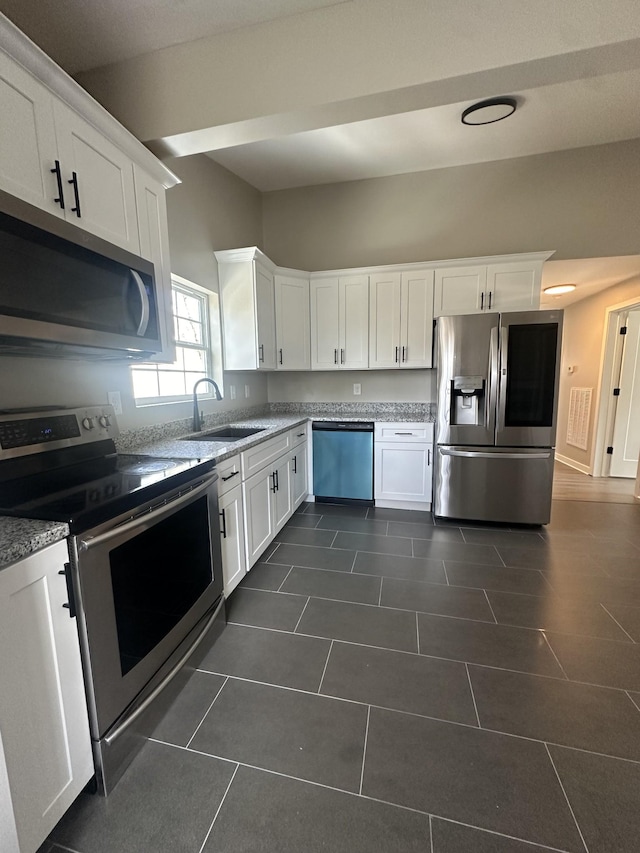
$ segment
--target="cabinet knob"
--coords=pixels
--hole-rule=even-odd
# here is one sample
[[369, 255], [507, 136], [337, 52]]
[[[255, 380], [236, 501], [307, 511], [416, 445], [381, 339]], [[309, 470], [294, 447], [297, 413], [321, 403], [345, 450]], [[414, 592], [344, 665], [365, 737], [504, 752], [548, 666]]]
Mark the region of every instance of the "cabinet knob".
[[86, 417], [82, 420], [82, 427], [87, 430], [92, 430], [94, 427], [94, 422], [92, 418]]

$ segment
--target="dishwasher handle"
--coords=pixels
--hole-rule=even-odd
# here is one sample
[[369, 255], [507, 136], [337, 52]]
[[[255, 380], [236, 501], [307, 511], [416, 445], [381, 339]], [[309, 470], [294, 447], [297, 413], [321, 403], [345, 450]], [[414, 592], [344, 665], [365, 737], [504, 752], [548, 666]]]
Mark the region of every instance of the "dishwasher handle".
[[374, 422], [343, 421], [312, 421], [312, 431], [341, 431], [364, 432], [374, 432]]

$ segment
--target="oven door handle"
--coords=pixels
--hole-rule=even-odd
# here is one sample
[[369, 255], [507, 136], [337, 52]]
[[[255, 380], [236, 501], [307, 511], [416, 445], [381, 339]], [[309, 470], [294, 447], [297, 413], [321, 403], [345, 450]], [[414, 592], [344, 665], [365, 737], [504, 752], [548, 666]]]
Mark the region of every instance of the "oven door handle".
[[161, 681], [134, 711], [104, 737], [105, 744], [110, 745], [132, 725], [135, 721], [154, 701], [157, 697], [181, 670], [189, 658], [202, 642], [211, 626], [216, 619], [225, 602], [223, 598], [207, 621], [201, 632], [186, 652]]
[[146, 513], [96, 536], [89, 536], [80, 540], [78, 550], [83, 551], [93, 548], [138, 528], [145, 528], [173, 512], [182, 505], [192, 501], [202, 493], [206, 492], [217, 479], [217, 473], [204, 480], [198, 485], [155, 510]]

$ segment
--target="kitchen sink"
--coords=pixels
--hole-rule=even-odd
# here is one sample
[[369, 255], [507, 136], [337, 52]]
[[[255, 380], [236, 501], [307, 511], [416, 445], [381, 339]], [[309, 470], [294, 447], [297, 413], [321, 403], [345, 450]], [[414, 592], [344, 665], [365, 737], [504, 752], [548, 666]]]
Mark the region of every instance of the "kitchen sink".
[[182, 440], [197, 441], [237, 441], [248, 437], [263, 431], [267, 428], [220, 427], [220, 428], [197, 434], [184, 437]]

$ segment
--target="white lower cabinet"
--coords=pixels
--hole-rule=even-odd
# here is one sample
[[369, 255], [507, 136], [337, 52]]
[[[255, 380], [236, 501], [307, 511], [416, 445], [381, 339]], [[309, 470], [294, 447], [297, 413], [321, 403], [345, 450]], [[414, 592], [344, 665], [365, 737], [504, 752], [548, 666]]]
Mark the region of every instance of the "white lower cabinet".
[[429, 509], [431, 504], [433, 459], [432, 443], [433, 439], [433, 424], [415, 423], [378, 423], [375, 428], [374, 455], [374, 495], [376, 506], [404, 507], [417, 509]]
[[245, 535], [242, 488], [239, 482], [238, 485], [231, 489], [219, 498], [219, 507], [221, 526], [221, 543], [224, 589], [224, 594], [227, 598], [242, 579], [246, 572]]
[[247, 569], [253, 565], [274, 537], [274, 510], [271, 496], [273, 492], [273, 472], [271, 467], [260, 471], [244, 482], [242, 487], [244, 504]]
[[94, 771], [76, 621], [64, 606], [68, 602], [63, 563], [68, 559], [66, 542], [58, 542], [0, 571], [0, 668], [2, 683], [0, 694], [0, 727], [5, 768], [0, 768], [0, 792], [3, 787], [2, 778], [7, 779], [16, 832], [20, 853], [34, 853], [92, 777]]
[[290, 465], [292, 510], [295, 511], [307, 497], [308, 491], [308, 443], [306, 440], [298, 445], [291, 451], [290, 458]]

